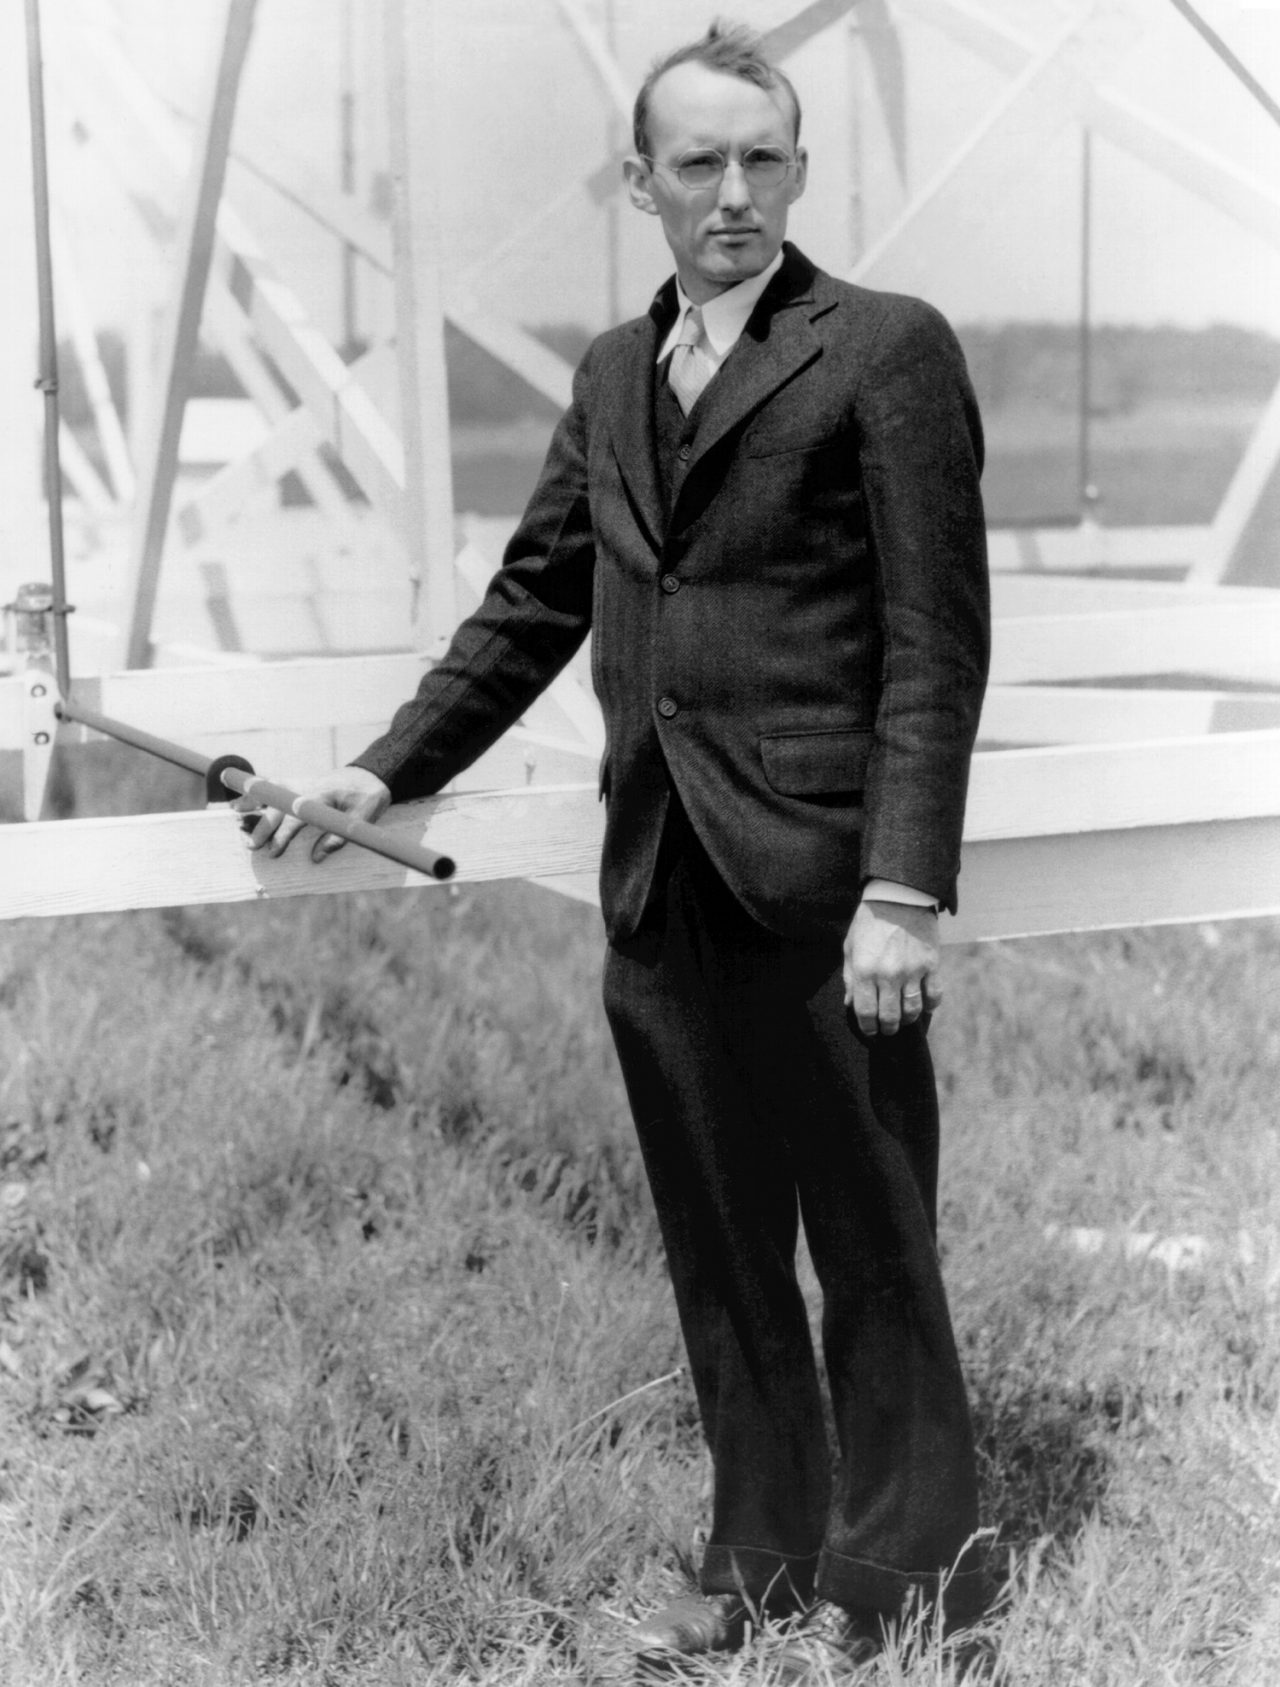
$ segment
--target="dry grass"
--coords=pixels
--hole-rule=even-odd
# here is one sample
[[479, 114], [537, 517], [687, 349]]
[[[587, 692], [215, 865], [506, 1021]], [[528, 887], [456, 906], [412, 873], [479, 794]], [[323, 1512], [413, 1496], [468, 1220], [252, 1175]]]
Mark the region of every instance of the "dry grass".
[[[626, 1681], [626, 1623], [689, 1581], [705, 1469], [652, 1220], [598, 1003], [596, 916], [522, 885], [494, 889], [37, 923], [6, 929], [0, 1004], [0, 1679], [17, 1687], [283, 1682], [349, 1687]], [[947, 1114], [943, 1226], [945, 1263], [974, 1400], [1002, 1603], [990, 1623], [993, 1680], [1014, 1684], [1263, 1684], [1280, 1677], [1279, 1236], [1280, 931], [1264, 925], [988, 947], [956, 954], [935, 1038]], [[932, 1635], [908, 1628], [866, 1680], [954, 1685], [971, 1666]], [[690, 1682], [774, 1682], [782, 1636], [766, 1632], [739, 1656], [686, 1672]], [[1210, 1250], [1187, 1270], [1122, 1255], [1127, 1232], [1201, 1236]], [[1093, 1256], [1045, 1233], [1085, 1225], [1114, 1236]]]

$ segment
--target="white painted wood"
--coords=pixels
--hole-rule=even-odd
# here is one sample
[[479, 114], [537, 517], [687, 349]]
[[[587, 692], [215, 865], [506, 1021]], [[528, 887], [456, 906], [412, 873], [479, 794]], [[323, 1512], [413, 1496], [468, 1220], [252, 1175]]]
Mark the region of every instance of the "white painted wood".
[[23, 812], [27, 822], [38, 820], [43, 806], [52, 756], [58, 729], [55, 707], [57, 696], [57, 683], [52, 671], [41, 664], [35, 663], [25, 669], [21, 677], [22, 711]]
[[556, 0], [557, 9], [569, 27], [597, 81], [619, 115], [629, 127], [635, 93], [628, 78], [624, 76], [603, 35], [586, 13], [580, 0]]
[[1164, 689], [1143, 690], [1070, 686], [993, 686], [987, 690], [980, 728], [979, 741], [1006, 746], [1033, 746], [1063, 744], [1122, 743], [1173, 737], [1190, 738], [1203, 733], [1253, 731], [1280, 727], [1280, 695]]
[[965, 834], [967, 840], [1071, 834], [1280, 815], [1280, 729], [1113, 745], [1063, 746], [976, 754], [972, 764]]
[[[310, 415], [305, 406], [292, 407], [251, 335], [248, 317], [220, 275], [212, 275], [205, 315], [205, 330], [232, 367], [243, 387], [269, 425], [281, 427], [288, 423], [298, 430], [295, 438], [301, 439], [301, 415]], [[324, 434], [312, 415], [312, 424], [305, 449], [300, 446], [291, 467], [297, 472], [314, 503], [335, 523], [349, 520], [347, 501], [319, 454]], [[179, 520], [180, 532], [188, 525]]]
[[[135, 671], [76, 681], [74, 692], [87, 706], [179, 743], [192, 733], [216, 729], [232, 734], [263, 729], [284, 731], [349, 723], [386, 722], [400, 702], [412, 694], [425, 667], [422, 658], [410, 654], [339, 658], [220, 667]], [[0, 680], [0, 735], [6, 731], [10, 712], [2, 706], [17, 682]], [[0, 736], [0, 748], [16, 747]]]
[[[968, 942], [1062, 931], [1280, 915], [1280, 818], [1273, 816], [1080, 835], [969, 841], [966, 845], [959, 917], [942, 922], [946, 942]], [[0, 828], [0, 919], [410, 886], [433, 883], [350, 846], [317, 868], [296, 846], [279, 862], [249, 852], [231, 814], [203, 811], [129, 819], [67, 821]], [[529, 875], [590, 899], [604, 815], [593, 786], [451, 796], [391, 810], [384, 823], [411, 839], [455, 856], [460, 882]]]
[[257, 0], [226, 0], [221, 46], [216, 58], [177, 248], [176, 287], [167, 324], [161, 370], [162, 393], [149, 450], [143, 455], [127, 596], [128, 622], [123, 657], [125, 666], [145, 666], [150, 659], [151, 624], [178, 460], [178, 447], [190, 368], [194, 357], [214, 241], [216, 219], [242, 70], [248, 52]]
[[383, 0], [390, 144], [397, 360], [403, 449], [401, 527], [412, 585], [412, 621], [415, 646], [441, 655], [458, 620], [455, 588], [452, 479], [444, 340], [443, 272], [444, 257], [438, 171], [444, 148], [436, 81], [441, 71], [436, 26], [438, 9], [405, 0]]
[[1188, 569], [1202, 554], [1211, 532], [1208, 524], [1134, 527], [1095, 527], [1089, 538], [1088, 555], [1081, 527], [1035, 528], [993, 528], [988, 531], [989, 564], [993, 573], [1018, 572], [1036, 573], [1061, 571], [1081, 573], [1088, 569]]
[[[1200, 556], [1188, 572], [1188, 585], [1211, 585], [1227, 580], [1255, 510], [1280, 464], [1280, 384], [1277, 384], [1222, 499]], [[1277, 575], [1280, 576], [1280, 555], [1276, 555]]]
[[[1271, 243], [1280, 246], [1280, 196], [1273, 187], [1157, 117], [1110, 86], [1076, 84], [1081, 100], [1078, 116], [1098, 134], [1166, 174]], [[997, 67], [1016, 75], [1039, 48], [1036, 40], [965, 0], [894, 0], [898, 10], [932, 24]]]
[[314, 327], [297, 296], [279, 280], [265, 256], [234, 213], [224, 205], [219, 216], [219, 235], [214, 254], [215, 273], [234, 295], [247, 295], [247, 314], [252, 326], [292, 387], [320, 425], [323, 438], [332, 446], [385, 520], [398, 527], [402, 518], [404, 458], [399, 438], [325, 337]]
[[1180, 826], [966, 844], [959, 886], [959, 915], [942, 921], [942, 937], [947, 943], [1023, 937], [1063, 932], [1280, 916], [1280, 819], [1272, 816]]
[[94, 419], [98, 439], [111, 478], [113, 498], [129, 504], [136, 494], [136, 481], [120, 417], [117, 413], [99, 351], [92, 318], [62, 214], [55, 207], [51, 218], [55, 273], [60, 300]]
[[104, 482], [73, 431], [60, 419], [58, 428], [60, 467], [76, 496], [96, 515], [109, 517], [116, 513], [117, 505], [111, 491]]
[[[224, 202], [218, 210], [210, 283], [216, 313], [218, 289], [235, 300], [265, 348], [319, 424], [323, 439], [334, 448], [385, 520], [398, 525], [404, 479], [403, 454], [399, 439], [325, 337], [314, 327], [297, 296], [280, 278], [234, 208]], [[135, 198], [151, 202], [150, 222], [164, 221], [164, 203], [185, 167], [189, 149], [172, 116], [162, 108], [106, 30], [85, 30], [85, 39], [68, 38], [62, 76], [67, 98], [121, 174]], [[91, 54], [93, 74], [87, 74], [83, 60]], [[223, 326], [226, 319], [210, 315], [215, 327]]]
[[995, 623], [991, 680], [998, 684], [1037, 683], [1175, 674], [1280, 687], [1280, 594], [1272, 594], [1276, 601], [1200, 602], [1181, 609], [1027, 617]]
[[991, 140], [1030, 99], [1043, 102], [1049, 97], [1058, 98], [1063, 89], [1075, 90], [1079, 75], [1063, 62], [1063, 50], [1079, 30], [1083, 18], [1075, 16], [1059, 27], [1044, 45], [1027, 62], [957, 149], [911, 199], [882, 235], [871, 244], [848, 273], [849, 281], [864, 282], [898, 243], [904, 234], [952, 183], [982, 145]]
[[562, 409], [567, 408], [572, 398], [573, 366], [526, 331], [483, 308], [474, 300], [466, 297], [460, 288], [446, 283], [446, 313], [458, 329], [515, 373], [531, 387]]
[[[319, 868], [296, 846], [278, 860], [247, 850], [236, 818], [228, 812], [201, 812], [104, 820], [75, 820], [0, 828], [0, 918], [245, 900], [346, 890], [430, 885], [435, 882], [349, 845]], [[455, 857], [460, 881], [591, 872], [597, 862], [603, 812], [593, 784], [559, 790], [450, 796], [392, 809], [382, 824], [401, 837]]]
[[1280, 599], [1271, 588], [1196, 586], [1175, 582], [1160, 582], [1101, 577], [1080, 578], [1007, 573], [991, 580], [993, 615], [1000, 621], [1052, 615], [1102, 614], [1129, 611], [1158, 614], [1200, 604], [1222, 608], [1275, 605]]

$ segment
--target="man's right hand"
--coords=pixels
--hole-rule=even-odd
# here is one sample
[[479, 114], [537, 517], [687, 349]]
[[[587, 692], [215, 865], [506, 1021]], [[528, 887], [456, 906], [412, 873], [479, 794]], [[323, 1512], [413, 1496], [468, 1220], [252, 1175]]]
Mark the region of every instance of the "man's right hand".
[[[371, 823], [375, 822], [391, 803], [391, 792], [385, 783], [373, 773], [357, 766], [345, 766], [303, 783], [296, 787], [298, 796], [323, 803]], [[241, 796], [231, 805], [237, 812], [253, 816], [255, 823], [246, 835], [248, 847], [254, 851], [266, 847], [272, 856], [280, 856], [298, 832], [312, 828], [295, 816], [274, 808], [262, 809], [251, 797]], [[315, 837], [310, 850], [313, 861], [319, 862], [342, 846], [345, 840], [333, 833], [322, 833]]]

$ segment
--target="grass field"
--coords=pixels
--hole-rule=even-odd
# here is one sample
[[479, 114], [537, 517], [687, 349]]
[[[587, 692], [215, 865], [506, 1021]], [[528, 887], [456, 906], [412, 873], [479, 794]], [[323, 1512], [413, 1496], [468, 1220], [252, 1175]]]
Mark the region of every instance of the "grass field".
[[[527, 885], [37, 922], [6, 928], [0, 974], [0, 1679], [9, 1687], [279, 1683], [348, 1687], [625, 1681], [627, 1622], [688, 1583], [705, 1503], [705, 1466], [655, 1231], [598, 1000], [598, 916]], [[975, 1412], [999, 1605], [990, 1622], [993, 1681], [1030, 1687], [1280, 1682], [1280, 1014], [1280, 927], [1259, 923], [991, 946], [954, 953], [934, 1037], [946, 1116], [941, 1246]], [[878, 1684], [959, 1682], [968, 1664], [927, 1633], [905, 1633], [866, 1679]], [[775, 1679], [780, 1636], [766, 1630], [740, 1656], [688, 1672], [687, 1680], [764, 1686]]]

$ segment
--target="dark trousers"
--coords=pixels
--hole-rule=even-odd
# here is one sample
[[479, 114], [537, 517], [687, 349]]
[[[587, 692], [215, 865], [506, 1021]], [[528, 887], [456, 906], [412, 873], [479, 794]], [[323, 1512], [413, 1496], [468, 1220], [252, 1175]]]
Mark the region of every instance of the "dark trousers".
[[[657, 1209], [715, 1478], [713, 1527], [700, 1574], [704, 1593], [741, 1591], [778, 1607], [820, 1596], [849, 1607], [896, 1613], [913, 1587], [931, 1598], [976, 1526], [976, 1481], [969, 1415], [935, 1249], [938, 1112], [933, 1072], [923, 1024], [889, 1038], [863, 1039], [844, 1007], [839, 936], [812, 943], [782, 939], [756, 924], [727, 890], [677, 807], [668, 829], [653, 895], [640, 932], [608, 950], [604, 986], [606, 1004]], [[823, 1294], [822, 1337], [839, 1453], [832, 1472], [818, 1376], [795, 1260], [800, 1218]], [[981, 1574], [971, 1550], [946, 1594], [948, 1614], [971, 1614], [981, 1600]]]

